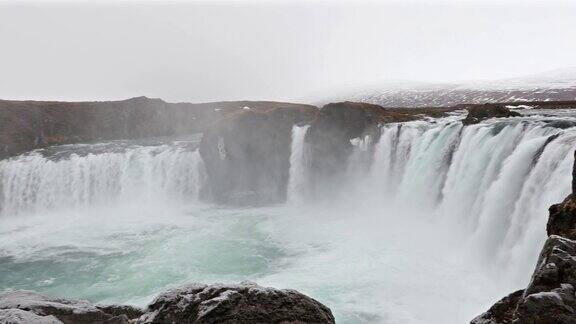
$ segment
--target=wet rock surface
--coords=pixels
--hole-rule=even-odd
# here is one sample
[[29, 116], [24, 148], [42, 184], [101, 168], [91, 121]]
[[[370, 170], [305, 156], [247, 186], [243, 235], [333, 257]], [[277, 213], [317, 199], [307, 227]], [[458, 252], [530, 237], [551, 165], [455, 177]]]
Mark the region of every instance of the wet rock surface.
[[483, 314], [477, 317], [470, 322], [473, 324], [486, 324], [507, 323], [511, 323], [519, 300], [521, 299], [524, 292], [524, 290], [519, 290], [503, 298], [492, 306], [490, 309]]
[[86, 301], [63, 299], [29, 291], [13, 291], [0, 294], [0, 324], [99, 324], [118, 324], [139, 323], [143, 324], [190, 323], [334, 323], [334, 317], [329, 308], [309, 297], [293, 290], [269, 288], [260, 286], [254, 283], [246, 282], [235, 285], [222, 285], [190, 284], [168, 290], [161, 294], [144, 310], [129, 305], [94, 305]]
[[571, 239], [576, 239], [576, 202], [573, 195], [569, 195], [562, 203], [553, 205], [549, 209], [549, 217], [547, 225], [547, 231], [548, 235], [557, 235]]

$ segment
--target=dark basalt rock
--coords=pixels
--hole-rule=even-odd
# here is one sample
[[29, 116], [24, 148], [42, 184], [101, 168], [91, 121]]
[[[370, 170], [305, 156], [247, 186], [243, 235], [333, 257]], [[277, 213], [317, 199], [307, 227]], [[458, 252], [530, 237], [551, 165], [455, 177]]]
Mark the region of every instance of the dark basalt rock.
[[287, 104], [278, 104], [259, 109], [249, 106], [224, 118], [211, 127], [204, 133], [200, 146], [200, 152], [205, 165], [208, 177], [208, 191], [203, 192], [204, 198], [208, 198], [217, 203], [232, 205], [266, 205], [285, 201], [289, 174], [291, 145], [291, 135], [292, 127], [296, 124], [307, 123], [314, 119], [318, 111], [316, 107], [307, 105]]
[[465, 125], [475, 124], [483, 120], [490, 118], [501, 118], [521, 116], [521, 114], [510, 110], [503, 105], [497, 104], [483, 104], [485, 105], [480, 105], [468, 107], [468, 114], [466, 118], [461, 122]]
[[262, 287], [252, 283], [242, 283], [238, 285], [215, 285], [191, 284], [170, 290], [160, 295], [149, 305], [147, 314], [143, 315], [137, 322], [141, 324], [185, 323], [251, 323], [335, 323], [334, 317], [329, 309], [317, 301], [293, 290], [284, 290]]
[[518, 302], [522, 297], [524, 290], [519, 290], [505, 297], [492, 306], [488, 311], [472, 320], [470, 324], [505, 324], [512, 323], [513, 316], [517, 306]]
[[574, 287], [576, 286], [576, 242], [562, 237], [553, 235], [546, 241], [538, 261], [537, 267], [527, 288], [518, 304], [515, 314], [515, 323], [525, 323], [529, 324], [544, 323], [576, 323], [576, 300]]
[[[576, 162], [573, 167], [572, 176], [572, 193], [561, 203], [550, 206], [549, 211], [549, 217], [547, 225], [547, 235], [557, 235], [576, 240], [576, 195], [575, 197], [576, 189]], [[576, 160], [576, 150], [575, 152], [575, 162]]]
[[561, 284], [561, 286], [550, 290], [525, 296], [518, 305], [515, 314], [515, 319], [512, 323], [533, 324], [571, 324], [576, 323], [576, 313], [574, 308], [576, 305], [575, 291], [573, 286], [569, 284]]
[[143, 315], [144, 311], [140, 308], [128, 305], [96, 305], [97, 308], [107, 314], [112, 315], [116, 317], [125, 317], [128, 319], [134, 319], [139, 317]]
[[547, 225], [547, 231], [548, 235], [557, 235], [572, 239], [576, 239], [576, 202], [572, 193], [561, 203], [550, 206], [549, 211], [549, 217]]
[[560, 288], [562, 284], [569, 284], [576, 287], [576, 242], [572, 240], [552, 234], [545, 243], [540, 255], [538, 262], [530, 283], [525, 290], [525, 296], [531, 295], [535, 293], [550, 291], [551, 289]]

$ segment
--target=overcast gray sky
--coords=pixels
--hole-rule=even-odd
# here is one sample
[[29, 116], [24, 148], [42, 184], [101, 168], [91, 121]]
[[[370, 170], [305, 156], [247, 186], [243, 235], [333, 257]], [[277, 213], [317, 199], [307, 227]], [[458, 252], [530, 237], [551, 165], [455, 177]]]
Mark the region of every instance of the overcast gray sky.
[[121, 99], [141, 95], [163, 98], [168, 101], [204, 101], [246, 99], [289, 100], [302, 97], [321, 89], [373, 83], [384, 79], [405, 79], [423, 81], [448, 81], [511, 77], [576, 65], [576, 1], [543, 1], [505, 0], [498, 1], [431, 0], [427, 1], [347, 1], [333, 2], [321, 1], [141, 2], [96, 2], [0, 1], [0, 99], [85, 100]]

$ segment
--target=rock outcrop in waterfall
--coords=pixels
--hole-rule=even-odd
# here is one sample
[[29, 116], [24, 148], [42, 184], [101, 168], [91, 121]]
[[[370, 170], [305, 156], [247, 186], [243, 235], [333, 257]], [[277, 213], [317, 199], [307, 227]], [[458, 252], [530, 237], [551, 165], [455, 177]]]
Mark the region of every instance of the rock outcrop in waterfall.
[[167, 290], [150, 303], [145, 310], [125, 305], [94, 305], [85, 301], [62, 299], [28, 291], [14, 291], [0, 294], [0, 323], [19, 324], [120, 324], [138, 323], [142, 324], [189, 323], [296, 323], [327, 324], [336, 322], [330, 309], [319, 302], [294, 290], [284, 290], [259, 286], [254, 283], [244, 282], [236, 285], [220, 285], [190, 284]]
[[576, 323], [576, 203], [575, 195], [576, 191], [576, 162], [573, 169], [573, 177], [572, 192], [562, 203], [550, 206], [547, 228], [548, 237], [541, 252], [529, 284], [525, 289], [517, 291], [505, 297], [494, 305], [485, 313], [472, 320], [471, 324], [506, 324], [510, 323], [525, 324], [571, 324]]
[[522, 116], [517, 112], [511, 110], [500, 104], [485, 104], [483, 105], [479, 105], [473, 106], [468, 108], [468, 115], [462, 122], [466, 125], [474, 124], [486, 119], [491, 118], [502, 118]]
[[308, 123], [316, 117], [318, 109], [313, 106], [290, 104], [258, 110], [249, 106], [220, 120], [204, 133], [200, 146], [200, 153], [205, 163], [207, 175], [207, 190], [203, 193], [205, 197], [217, 203], [235, 205], [264, 205], [282, 202], [286, 200], [287, 188], [290, 164], [291, 134], [293, 125], [298, 124]]
[[418, 115], [389, 110], [377, 105], [351, 102], [329, 103], [319, 111], [321, 112], [311, 125], [306, 135], [306, 141], [310, 148], [310, 165], [313, 177], [311, 181], [312, 187], [325, 187], [327, 181], [333, 181], [331, 185], [338, 186], [339, 175], [343, 175], [342, 170], [346, 169], [346, 164], [353, 147], [351, 143], [351, 139], [369, 136], [377, 140], [380, 134], [378, 126], [383, 123], [408, 121], [418, 119]]

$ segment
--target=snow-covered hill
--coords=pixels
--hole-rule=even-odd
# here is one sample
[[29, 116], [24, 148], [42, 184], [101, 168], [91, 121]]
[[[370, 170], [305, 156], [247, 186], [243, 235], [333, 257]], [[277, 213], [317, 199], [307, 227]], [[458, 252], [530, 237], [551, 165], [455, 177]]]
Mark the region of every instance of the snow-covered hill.
[[379, 85], [352, 90], [342, 95], [324, 97], [323, 101], [337, 101], [348, 100], [366, 102], [377, 104], [387, 107], [434, 106], [449, 106], [464, 103], [475, 103], [521, 101], [576, 100], [576, 68], [568, 68], [517, 78], [504, 79], [491, 81], [477, 81], [458, 84], [440, 84], [416, 82], [389, 82]]

